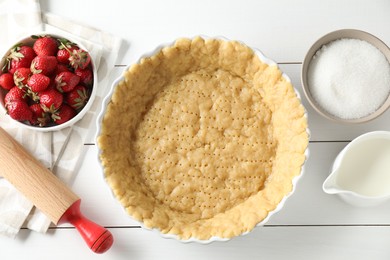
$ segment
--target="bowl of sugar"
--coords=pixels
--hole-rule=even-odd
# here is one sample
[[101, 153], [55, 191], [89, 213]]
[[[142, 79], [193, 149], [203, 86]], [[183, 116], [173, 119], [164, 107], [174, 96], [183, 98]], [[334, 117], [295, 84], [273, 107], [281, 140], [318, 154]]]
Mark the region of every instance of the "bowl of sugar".
[[333, 121], [345, 123], [363, 123], [374, 119], [386, 111], [390, 105], [390, 49], [385, 43], [373, 35], [363, 31], [352, 29], [342, 29], [326, 34], [315, 42], [308, 51], [305, 57], [302, 68], [301, 77], [304, 93], [311, 106], [322, 116]]

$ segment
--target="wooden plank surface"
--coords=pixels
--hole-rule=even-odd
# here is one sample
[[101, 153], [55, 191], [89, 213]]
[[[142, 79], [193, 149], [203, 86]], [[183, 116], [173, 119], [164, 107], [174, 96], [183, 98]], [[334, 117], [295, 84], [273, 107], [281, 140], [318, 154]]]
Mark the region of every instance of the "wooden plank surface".
[[390, 46], [390, 1], [384, 0], [367, 1], [363, 0], [323, 1], [297, 0], [259, 1], [255, 0], [237, 1], [216, 0], [182, 1], [124, 1], [116, 0], [81, 1], [73, 0], [63, 1], [41, 0], [41, 6], [43, 10], [93, 26], [122, 37], [125, 41], [125, 46], [119, 54], [121, 58], [113, 70], [113, 79], [121, 74], [125, 66], [133, 63], [143, 54], [152, 50], [160, 44], [170, 42], [179, 37], [191, 37], [199, 34], [212, 36], [221, 35], [231, 39], [239, 40], [253, 47], [259, 48], [266, 56], [278, 62], [282, 70], [289, 75], [294, 85], [301, 94], [303, 103], [308, 112], [311, 133], [310, 154], [305, 173], [295, 192], [289, 199], [283, 209], [272, 217], [265, 227], [259, 227], [249, 234], [226, 242], [206, 245], [192, 244], [183, 244], [177, 241], [164, 239], [157, 234], [140, 228], [138, 223], [127, 216], [103, 180], [102, 172], [97, 159], [97, 148], [93, 137], [85, 143], [86, 154], [80, 171], [76, 172], [72, 188], [83, 200], [82, 207], [87, 216], [110, 229], [116, 239], [112, 249], [103, 255], [97, 256], [90, 252], [74, 229], [68, 226], [53, 228], [46, 234], [39, 234], [23, 229], [16, 239], [0, 238], [0, 259], [183, 259], [390, 259], [390, 202], [373, 208], [356, 208], [348, 205], [336, 197], [322, 192], [322, 185], [337, 154], [350, 140], [363, 133], [376, 130], [390, 130], [390, 110], [374, 121], [360, 125], [344, 125], [331, 122], [316, 114], [303, 95], [300, 78], [301, 63], [307, 50], [316, 39], [333, 30], [344, 28], [352, 28], [364, 30], [377, 36]]
[[1, 247], [0, 258], [5, 259], [54, 259], [58, 260], [77, 259], [98, 259], [123, 260], [133, 259], [142, 260], [165, 259], [219, 259], [224, 260], [247, 259], [270, 259], [274, 260], [293, 259], [316, 259], [320, 260], [335, 259], [367, 259], [384, 260], [390, 258], [390, 253], [387, 248], [390, 241], [390, 227], [355, 227], [341, 226], [321, 227], [314, 226], [310, 227], [268, 227], [260, 228], [245, 236], [237, 238], [228, 242], [214, 243], [206, 245], [194, 244], [185, 244], [172, 240], [163, 239], [151, 232], [146, 232], [139, 228], [110, 228], [116, 240], [112, 248], [103, 255], [93, 255], [75, 235], [76, 231], [72, 229], [51, 230], [45, 235], [33, 233], [24, 230], [16, 240], [8, 240], [1, 241]]

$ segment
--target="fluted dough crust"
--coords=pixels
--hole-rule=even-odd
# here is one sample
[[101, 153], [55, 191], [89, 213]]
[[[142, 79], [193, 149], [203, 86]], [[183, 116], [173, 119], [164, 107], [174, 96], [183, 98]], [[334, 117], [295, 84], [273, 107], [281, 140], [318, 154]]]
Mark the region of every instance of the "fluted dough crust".
[[308, 144], [307, 123], [304, 109], [290, 82], [285, 79], [276, 65], [267, 65], [248, 47], [238, 42], [196, 37], [192, 39], [179, 39], [173, 45], [162, 49], [151, 57], [144, 58], [124, 72], [124, 79], [116, 87], [102, 121], [102, 130], [97, 142], [101, 151], [100, 157], [107, 182], [128, 213], [147, 227], [159, 229], [163, 233], [175, 234], [182, 239], [194, 238], [207, 240], [213, 236], [229, 238], [251, 230], [269, 214], [292, 189], [292, 179], [300, 174]]

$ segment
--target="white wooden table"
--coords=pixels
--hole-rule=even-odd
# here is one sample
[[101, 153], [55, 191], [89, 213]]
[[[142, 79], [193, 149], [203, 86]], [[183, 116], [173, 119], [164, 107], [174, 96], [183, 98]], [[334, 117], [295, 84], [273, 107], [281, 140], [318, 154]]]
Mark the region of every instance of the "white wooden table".
[[87, 154], [81, 169], [71, 188], [83, 198], [83, 212], [97, 222], [109, 228], [115, 238], [114, 246], [103, 255], [94, 255], [84, 244], [75, 229], [67, 226], [51, 228], [47, 234], [40, 234], [23, 229], [15, 240], [0, 237], [0, 259], [214, 259], [390, 259], [390, 202], [374, 208], [355, 208], [322, 191], [322, 184], [337, 153], [351, 140], [361, 134], [375, 130], [390, 130], [390, 111], [370, 123], [359, 125], [342, 125], [330, 122], [320, 117], [309, 105], [302, 92], [300, 77], [301, 66], [305, 53], [313, 42], [324, 34], [337, 29], [353, 28], [371, 32], [390, 46], [390, 1], [386, 0], [343, 0], [320, 1], [306, 0], [292, 1], [288, 0], [266, 1], [253, 0], [231, 1], [227, 0], [167, 1], [122, 1], [118, 0], [102, 1], [81, 1], [77, 0], [57, 1], [42, 1], [41, 10], [54, 13], [106, 31], [121, 37], [125, 40], [126, 47], [120, 54], [121, 60], [113, 69], [116, 76], [120, 75], [126, 65], [134, 63], [142, 54], [151, 51], [159, 44], [172, 41], [180, 37], [191, 37], [196, 35], [221, 36], [242, 41], [263, 51], [265, 55], [278, 62], [282, 70], [290, 76], [294, 85], [302, 95], [303, 103], [308, 112], [311, 135], [310, 147], [311, 155], [306, 166], [306, 172], [294, 193], [280, 212], [273, 216], [266, 226], [257, 228], [248, 235], [236, 238], [228, 242], [218, 242], [207, 245], [193, 244], [183, 244], [177, 241], [163, 239], [156, 233], [141, 229], [138, 224], [125, 214], [118, 202], [112, 197], [109, 188], [104, 182], [97, 158], [97, 148], [95, 144], [86, 144]]

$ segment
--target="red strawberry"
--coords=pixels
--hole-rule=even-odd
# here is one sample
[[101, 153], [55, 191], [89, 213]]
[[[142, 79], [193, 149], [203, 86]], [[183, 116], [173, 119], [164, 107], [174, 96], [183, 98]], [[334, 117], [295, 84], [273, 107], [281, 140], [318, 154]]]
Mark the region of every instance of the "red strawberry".
[[71, 72], [72, 71], [68, 68], [69, 67], [63, 64], [60, 63], [57, 65], [56, 74], [58, 74], [65, 71]]
[[5, 73], [0, 75], [0, 86], [5, 89], [7, 90], [11, 89], [15, 85], [13, 77], [14, 76], [10, 73]]
[[27, 95], [25, 91], [25, 90], [22, 89], [16, 86], [12, 87], [5, 96], [4, 99], [4, 103], [6, 104], [12, 102], [10, 101], [21, 100], [25, 100], [27, 99]]
[[21, 57], [19, 61], [24, 65], [26, 65], [26, 67], [29, 67], [31, 63], [31, 62], [36, 56], [36, 54], [33, 49], [29, 46], [23, 45], [25, 46], [20, 46], [19, 50], [17, 47], [16, 51], [17, 51], [24, 57]]
[[9, 72], [12, 74], [14, 74], [15, 71], [20, 68], [23, 68], [23, 64], [15, 61], [13, 60], [11, 61], [10, 62], [10, 63], [8, 71]]
[[59, 110], [56, 113], [52, 114], [53, 121], [57, 124], [62, 124], [68, 121], [73, 118], [76, 114], [76, 111], [72, 108], [69, 106], [65, 104], [63, 104]]
[[43, 109], [48, 112], [52, 112], [52, 113], [56, 110], [62, 105], [63, 101], [63, 96], [61, 93], [54, 89], [49, 88], [49, 89], [46, 90], [38, 94], [40, 99], [39, 99]]
[[33, 49], [38, 56], [55, 56], [57, 52], [58, 45], [56, 40], [53, 38], [49, 36], [44, 36], [39, 38], [34, 42]]
[[50, 122], [50, 118], [48, 114], [44, 111], [41, 105], [36, 103], [37, 104], [33, 104], [30, 106], [30, 110], [31, 110], [33, 114], [32, 118], [33, 119], [29, 122], [34, 125], [45, 126]]
[[33, 92], [40, 92], [44, 90], [49, 86], [50, 82], [50, 78], [42, 74], [33, 74], [29, 79], [27, 83], [27, 84]]
[[79, 68], [75, 70], [75, 74], [79, 76], [80, 78], [80, 82], [84, 84], [86, 86], [91, 86], [93, 82], [93, 77], [92, 70], [88, 68], [87, 69], [83, 69]]
[[32, 119], [33, 114], [28, 105], [24, 100], [15, 100], [8, 102], [6, 105], [7, 112], [10, 116], [12, 118], [19, 121], [31, 121]]
[[76, 49], [71, 52], [71, 55], [69, 59], [70, 61], [70, 65], [75, 69], [79, 68], [84, 69], [90, 64], [91, 59], [88, 53], [85, 51], [81, 49]]
[[65, 100], [71, 107], [77, 110], [78, 110], [84, 107], [87, 102], [89, 97], [86, 87], [79, 85], [78, 85], [71, 91], [67, 93], [66, 92]]
[[68, 50], [64, 49], [60, 49], [59, 51], [58, 49], [57, 55], [56, 55], [58, 63], [69, 64], [69, 58], [70, 54], [69, 54]]
[[41, 105], [37, 103], [30, 105], [30, 108], [33, 113], [33, 116], [37, 117], [41, 117], [45, 114], [46, 114]]
[[36, 56], [32, 61], [31, 66], [31, 70], [33, 74], [41, 73], [45, 75], [49, 76], [54, 72], [55, 72], [57, 65], [57, 60], [55, 56]]
[[[57, 53], [57, 56], [56, 56], [59, 63], [62, 63], [68, 65], [70, 64], [70, 59], [69, 61], [70, 56], [73, 51], [79, 49], [75, 46], [70, 46], [66, 47], [60, 46], [60, 48]], [[61, 48], [62, 47], [64, 48]]]
[[56, 85], [57, 90], [61, 92], [68, 92], [74, 89], [79, 82], [80, 81], [80, 77], [75, 74], [71, 72], [68, 72], [64, 71], [66, 72], [61, 72], [61, 73], [57, 75], [55, 79]]
[[70, 64], [70, 60], [69, 59], [73, 51], [79, 49], [77, 45], [65, 39], [58, 39], [60, 43], [59, 49], [57, 53], [57, 58], [58, 62], [68, 65]]
[[10, 73], [13, 74], [17, 68], [29, 68], [32, 60], [36, 55], [33, 49], [29, 46], [20, 46], [20, 44], [14, 47], [11, 51], [7, 58], [5, 67], [3, 69], [7, 68]]
[[13, 76], [14, 81], [15, 85], [20, 86], [21, 84], [26, 85], [31, 73], [30, 69], [28, 68], [18, 68], [15, 72]]

